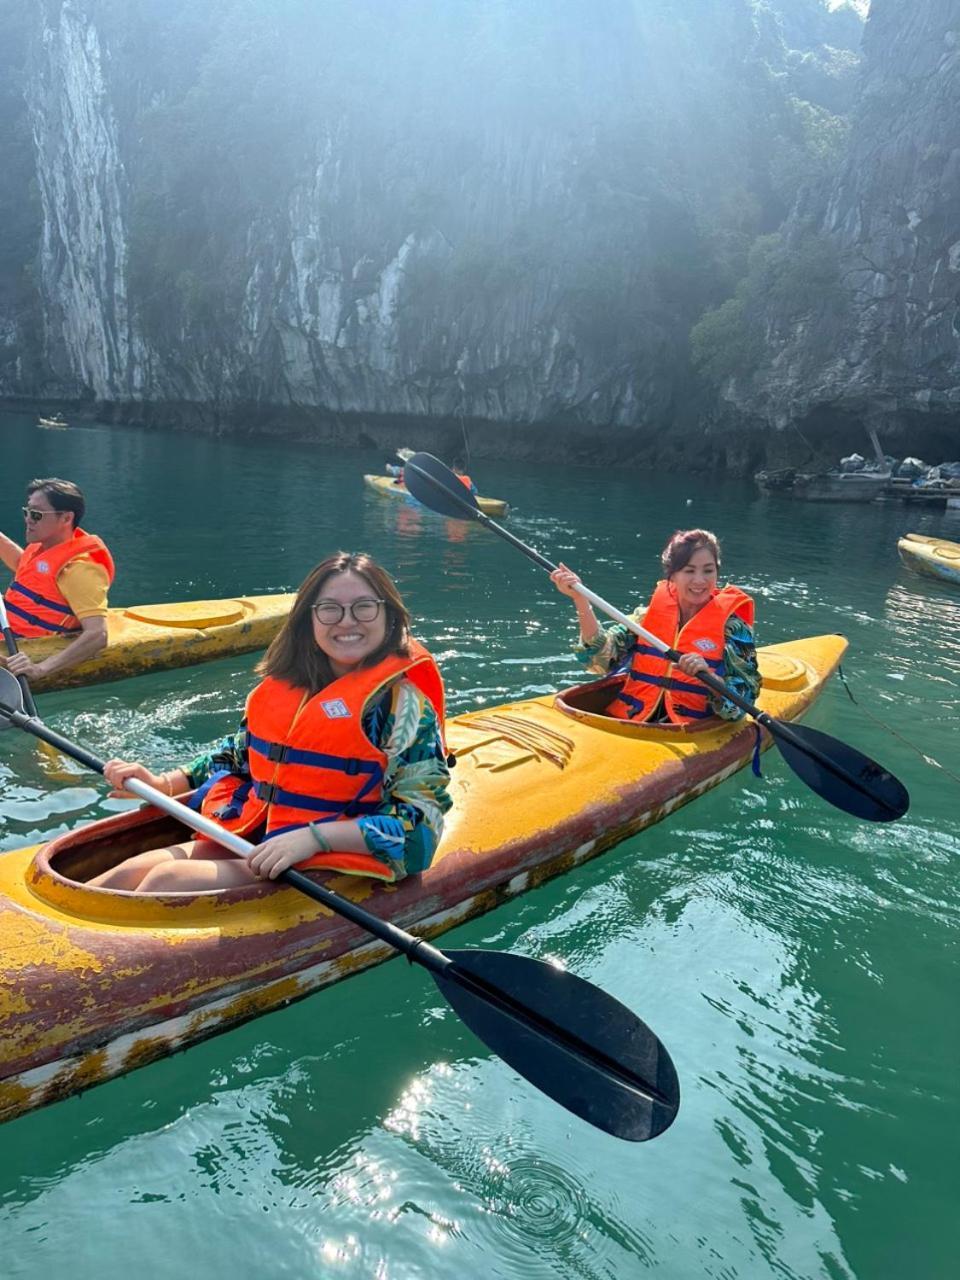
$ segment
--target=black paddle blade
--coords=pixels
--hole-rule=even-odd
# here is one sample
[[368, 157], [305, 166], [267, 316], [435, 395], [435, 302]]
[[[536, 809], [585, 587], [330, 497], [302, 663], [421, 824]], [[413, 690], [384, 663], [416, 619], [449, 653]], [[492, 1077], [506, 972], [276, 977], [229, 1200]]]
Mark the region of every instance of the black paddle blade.
[[501, 1058], [543, 1093], [597, 1128], [629, 1141], [646, 1141], [665, 1131], [676, 1117], [680, 1099], [678, 1076], [668, 1053], [653, 1032], [628, 1008], [592, 984], [550, 964], [514, 954], [480, 950], [456, 950], [443, 952], [455, 965], [443, 975], [432, 974], [443, 995], [470, 1029]]
[[417, 452], [407, 459], [404, 465], [404, 482], [409, 492], [421, 503], [439, 514], [456, 519], [473, 519], [482, 514], [473, 495], [448, 467], [427, 452]]
[[0, 730], [14, 727], [7, 713], [16, 712], [24, 713], [23, 693], [19, 682], [6, 667], [0, 667]]
[[876, 762], [850, 746], [824, 733], [802, 725], [780, 726], [778, 721], [769, 721], [767, 726], [773, 734], [779, 750], [790, 767], [814, 791], [834, 806], [859, 818], [877, 822], [895, 821], [907, 812], [910, 803], [908, 791], [899, 780]]

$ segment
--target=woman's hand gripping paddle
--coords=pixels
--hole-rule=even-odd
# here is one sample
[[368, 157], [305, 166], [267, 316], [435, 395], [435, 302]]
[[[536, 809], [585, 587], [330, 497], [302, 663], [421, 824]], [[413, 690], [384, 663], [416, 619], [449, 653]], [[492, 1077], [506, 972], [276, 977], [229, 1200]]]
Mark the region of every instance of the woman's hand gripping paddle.
[[[670, 1055], [653, 1032], [625, 1006], [589, 982], [544, 962], [506, 952], [439, 949], [368, 912], [301, 873], [289, 869], [278, 878], [384, 942], [428, 970], [445, 998], [474, 1034], [536, 1088], [597, 1128], [633, 1142], [657, 1137], [673, 1123], [679, 1107], [679, 1083]], [[103, 762], [24, 712], [20, 687], [9, 671], [0, 670], [0, 722], [26, 730], [102, 776]], [[186, 824], [246, 857], [255, 846], [139, 780], [129, 780], [127, 789]]]
[[[859, 818], [880, 822], [899, 820], [909, 809], [909, 796], [903, 784], [887, 770], [852, 747], [820, 731], [778, 720], [733, 692], [711, 673], [702, 673], [695, 678], [742, 709], [770, 733], [786, 762], [803, 782], [832, 805]], [[505, 540], [550, 574], [558, 567], [482, 512], [473, 497], [444, 464], [428, 453], [416, 453], [405, 462], [405, 484], [411, 494], [425, 506], [449, 518], [475, 520]], [[681, 654], [580, 583], [575, 590], [602, 611], [659, 650], [670, 662], [678, 662]]]

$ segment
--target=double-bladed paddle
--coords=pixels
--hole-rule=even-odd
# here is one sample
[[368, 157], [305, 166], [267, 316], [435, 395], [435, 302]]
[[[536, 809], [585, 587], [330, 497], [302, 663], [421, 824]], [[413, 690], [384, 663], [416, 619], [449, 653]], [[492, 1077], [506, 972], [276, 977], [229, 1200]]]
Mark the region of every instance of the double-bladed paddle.
[[[380, 918], [292, 868], [277, 878], [361, 928], [428, 970], [445, 998], [475, 1035], [541, 1092], [603, 1131], [634, 1142], [656, 1137], [672, 1124], [679, 1107], [679, 1083], [671, 1057], [654, 1033], [628, 1008], [592, 984], [550, 964], [507, 952], [462, 949], [443, 951]], [[19, 727], [102, 775], [104, 763], [24, 711], [20, 687], [10, 672], [0, 669], [0, 723]], [[254, 846], [173, 798], [134, 778], [125, 784], [127, 789], [189, 826], [246, 857]]]
[[[887, 770], [854, 748], [822, 732], [807, 727], [778, 720], [735, 693], [710, 672], [694, 677], [739, 707], [770, 733], [788, 765], [810, 788], [834, 806], [857, 817], [881, 823], [902, 818], [909, 808], [909, 796], [903, 784]], [[444, 464], [428, 453], [419, 452], [405, 461], [405, 486], [415, 498], [434, 511], [452, 519], [472, 519], [497, 534], [550, 574], [558, 567], [481, 511], [474, 497]], [[668, 661], [677, 662], [683, 655], [580, 583], [574, 588], [602, 611], [659, 650]]]

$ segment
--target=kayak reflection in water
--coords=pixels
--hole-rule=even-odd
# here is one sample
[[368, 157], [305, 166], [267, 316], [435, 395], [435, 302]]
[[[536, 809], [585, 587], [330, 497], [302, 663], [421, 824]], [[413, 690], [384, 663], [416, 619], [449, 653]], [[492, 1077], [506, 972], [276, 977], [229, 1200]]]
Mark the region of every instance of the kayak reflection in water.
[[657, 585], [647, 607], [635, 609], [633, 617], [647, 630], [684, 655], [675, 667], [654, 647], [621, 624], [601, 629], [589, 602], [574, 590], [580, 578], [562, 562], [550, 577], [559, 591], [574, 600], [580, 626], [580, 641], [574, 651], [587, 670], [600, 676], [622, 669], [626, 680], [605, 711], [610, 716], [626, 720], [692, 724], [716, 716], [735, 721], [745, 712], [691, 677], [710, 672], [743, 699], [754, 702], [761, 686], [753, 628], [754, 602], [748, 594], [732, 584], [719, 589], [720, 547], [716, 536], [705, 529], [677, 531], [668, 541], [661, 554], [664, 577]]
[[426, 869], [433, 858], [451, 802], [448, 792], [449, 773], [443, 741], [444, 696], [442, 680], [434, 659], [409, 633], [409, 614], [390, 575], [368, 555], [337, 552], [315, 567], [301, 586], [289, 616], [256, 670], [263, 678], [248, 697], [241, 731], [189, 765], [157, 776], [141, 764], [111, 759], [103, 770], [116, 795], [125, 796], [124, 784], [133, 777], [173, 796], [196, 789], [190, 803], [215, 821], [258, 845], [248, 861], [203, 837], [135, 855], [88, 882], [96, 887], [163, 893], [229, 888], [280, 875], [285, 869], [330, 869], [392, 881]]

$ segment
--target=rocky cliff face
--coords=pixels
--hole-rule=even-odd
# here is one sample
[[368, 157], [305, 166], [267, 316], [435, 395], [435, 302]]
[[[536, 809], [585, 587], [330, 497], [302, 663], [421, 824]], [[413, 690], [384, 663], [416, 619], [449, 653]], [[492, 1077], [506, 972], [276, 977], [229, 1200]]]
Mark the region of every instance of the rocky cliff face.
[[143, 391], [144, 381], [129, 317], [127, 290], [128, 248], [124, 214], [124, 172], [119, 150], [116, 121], [104, 69], [104, 53], [96, 26], [69, 3], [50, 9], [40, 29], [35, 64], [26, 94], [35, 144], [42, 230], [38, 261], [38, 285], [44, 308], [47, 364], [55, 384], [67, 393], [83, 389], [103, 398], [125, 398]]
[[798, 427], [815, 441], [844, 418], [876, 425], [894, 448], [921, 438], [950, 458], [960, 449], [957, 421], [960, 410], [960, 7], [955, 0], [874, 0], [864, 36], [861, 76], [847, 153], [836, 178], [801, 197], [784, 230], [785, 243], [795, 249], [812, 235], [834, 258], [833, 277], [812, 306], [798, 307], [787, 299], [757, 305], [753, 318], [763, 329], [763, 354], [754, 370], [739, 372], [724, 389], [729, 404], [763, 424]]
[[5, 0], [0, 25], [17, 34], [6, 55], [24, 90], [0, 100], [33, 167], [32, 209], [0, 259], [0, 396], [84, 399], [115, 411], [230, 425], [250, 417], [294, 425], [345, 415], [444, 418], [621, 429], [638, 438], [697, 427], [708, 394], [691, 373], [686, 335], [703, 308], [730, 290], [754, 235], [777, 227], [817, 160], [808, 122], [838, 119], [849, 107], [860, 27], [849, 11], [830, 14], [819, 0], [616, 0], [595, 14], [571, 0], [544, 7], [484, 0], [440, 12], [427, 0], [409, 0], [401, 23], [376, 0], [298, 0], [147, 3], [141, 0]]

